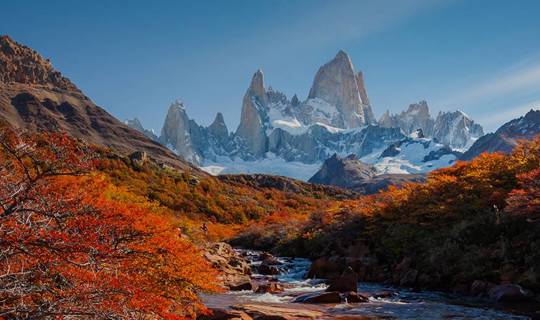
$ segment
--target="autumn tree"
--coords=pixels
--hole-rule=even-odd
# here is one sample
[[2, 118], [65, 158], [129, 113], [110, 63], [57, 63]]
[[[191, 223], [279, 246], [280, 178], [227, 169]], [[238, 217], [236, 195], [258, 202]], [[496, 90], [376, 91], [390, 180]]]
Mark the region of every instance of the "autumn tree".
[[178, 319], [191, 318], [204, 308], [197, 296], [198, 291], [215, 291], [215, 273], [191, 244], [183, 238], [161, 207], [118, 187], [112, 186], [102, 174], [92, 172], [97, 160], [90, 148], [63, 135], [56, 134], [26, 135], [4, 127], [0, 129], [0, 318], [54, 319], [71, 318], [132, 319]]
[[540, 222], [540, 168], [526, 173], [519, 175], [519, 180], [520, 188], [513, 190], [510, 194], [507, 200], [508, 205], [505, 211], [510, 215], [516, 217], [524, 217], [530, 222]]

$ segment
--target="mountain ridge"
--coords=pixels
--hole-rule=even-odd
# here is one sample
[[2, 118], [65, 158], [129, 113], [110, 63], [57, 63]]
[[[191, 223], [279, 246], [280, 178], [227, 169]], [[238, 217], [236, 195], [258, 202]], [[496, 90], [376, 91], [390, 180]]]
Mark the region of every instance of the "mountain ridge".
[[[385, 114], [378, 122], [374, 117], [365, 86], [363, 73], [355, 71], [350, 57], [342, 50], [333, 59], [319, 68], [307, 98], [302, 102], [295, 94], [290, 100], [281, 92], [266, 86], [263, 73], [260, 69], [255, 72], [243, 97], [240, 122], [236, 131], [229, 131], [221, 116], [219, 123], [219, 133], [214, 126], [203, 127], [189, 117], [184, 106], [181, 118], [168, 113], [159, 141], [190, 161], [212, 172], [231, 173], [241, 173], [251, 162], [254, 172], [274, 174], [277, 167], [282, 167], [278, 174], [289, 174], [294, 166], [305, 165], [320, 165], [334, 153], [344, 157], [354, 152], [359, 158], [369, 157], [377, 160], [381, 152], [391, 146], [404, 140], [417, 129], [423, 129], [425, 138], [433, 140], [432, 147], [421, 158], [425, 158], [431, 153], [431, 160], [438, 160], [437, 156], [452, 153], [437, 151], [447, 144], [454, 148], [469, 145], [483, 133], [482, 128], [461, 112], [441, 113], [435, 120], [430, 114], [427, 102], [423, 101], [410, 105], [408, 110], [398, 115]], [[433, 165], [428, 163], [418, 170], [408, 165], [396, 171], [403, 173], [418, 173], [449, 165], [451, 158]], [[293, 177], [307, 180], [315, 171], [310, 174], [300, 172]], [[272, 162], [272, 169], [265, 168], [263, 163]]]
[[111, 115], [104, 109], [96, 105], [74, 84], [53, 67], [51, 62], [40, 55], [34, 50], [18, 43], [5, 34], [0, 39], [0, 117], [15, 127], [35, 132], [44, 131], [56, 131], [65, 132], [76, 138], [83, 139], [90, 143], [109, 147], [124, 156], [134, 152], [145, 152], [151, 157], [158, 162], [184, 170], [192, 170], [200, 175], [204, 174], [162, 145], [148, 138], [138, 130], [134, 130]]

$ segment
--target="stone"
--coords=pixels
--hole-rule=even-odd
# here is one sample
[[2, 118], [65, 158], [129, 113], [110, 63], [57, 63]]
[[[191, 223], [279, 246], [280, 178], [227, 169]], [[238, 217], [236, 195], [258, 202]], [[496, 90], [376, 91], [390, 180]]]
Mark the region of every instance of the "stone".
[[221, 273], [221, 278], [224, 286], [232, 291], [247, 290], [252, 290], [253, 286], [250, 275], [251, 273], [251, 269], [246, 259], [234, 250], [229, 244], [221, 242], [209, 244], [205, 249], [203, 255], [208, 262]]
[[298, 296], [294, 298], [292, 302], [297, 303], [309, 303], [313, 304], [336, 303], [341, 303], [341, 297], [339, 292], [333, 291], [334, 292], [311, 293]]
[[346, 293], [345, 292], [344, 296], [347, 302], [350, 303], [359, 303], [368, 302], [369, 300], [370, 299], [366, 296], [362, 294], [358, 293], [354, 291], [351, 291]]
[[249, 315], [242, 311], [237, 310], [219, 309], [210, 309], [210, 314], [206, 315], [201, 315], [197, 317], [197, 320], [254, 320]]
[[330, 284], [326, 291], [329, 292], [335, 291], [340, 292], [356, 292], [358, 283], [358, 276], [356, 272], [349, 267], [338, 277], [330, 280]]
[[225, 285], [232, 291], [234, 291], [253, 290], [253, 285], [250, 277], [248, 276], [244, 276], [238, 275], [240, 276], [229, 276], [225, 282]]
[[298, 308], [291, 306], [284, 307], [284, 306], [269, 305], [251, 304], [245, 304], [241, 305], [236, 305], [232, 307], [235, 310], [243, 311], [256, 320], [283, 320], [306, 319], [321, 319], [325, 315], [321, 312], [316, 310], [310, 310], [304, 307]]
[[281, 284], [274, 282], [270, 282], [268, 283], [260, 284], [258, 287], [255, 292], [258, 293], [268, 293], [273, 294], [283, 292], [284, 290], [283, 286]]
[[276, 275], [280, 274], [280, 272], [279, 268], [273, 265], [270, 265], [262, 263], [262, 264], [257, 267], [258, 272], [263, 275]]

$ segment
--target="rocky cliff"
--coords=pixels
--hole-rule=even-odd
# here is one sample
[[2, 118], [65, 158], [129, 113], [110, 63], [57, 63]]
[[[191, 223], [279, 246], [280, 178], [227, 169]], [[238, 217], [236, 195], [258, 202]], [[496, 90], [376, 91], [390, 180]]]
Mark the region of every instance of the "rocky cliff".
[[83, 139], [87, 142], [109, 147], [123, 156], [135, 152], [144, 152], [159, 162], [180, 168], [187, 168], [191, 166], [162, 145], [150, 139], [140, 132], [119, 121], [103, 109], [97, 106], [87, 97], [68, 79], [62, 76], [60, 72], [54, 69], [50, 61], [42, 57], [34, 50], [16, 42], [8, 36], [0, 36], [0, 118], [16, 128], [37, 132], [48, 131], [65, 132], [74, 137]]

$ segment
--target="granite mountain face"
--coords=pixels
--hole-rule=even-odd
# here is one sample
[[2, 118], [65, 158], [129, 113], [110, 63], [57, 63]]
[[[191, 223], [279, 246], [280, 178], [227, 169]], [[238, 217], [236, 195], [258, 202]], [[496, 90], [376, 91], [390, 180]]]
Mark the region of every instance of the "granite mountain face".
[[[408, 110], [394, 116], [387, 111], [377, 122], [368, 97], [363, 73], [356, 71], [350, 58], [344, 51], [339, 51], [335, 57], [319, 69], [315, 76], [307, 100], [301, 101], [296, 94], [290, 100], [283, 93], [266, 86], [263, 73], [260, 69], [254, 74], [243, 98], [240, 122], [236, 131], [232, 132], [228, 129], [221, 114], [217, 115], [215, 121], [208, 127], [201, 126], [189, 118], [183, 105], [179, 101], [170, 107], [158, 141], [193, 163], [205, 168], [212, 168], [214, 173], [240, 173], [249, 168], [249, 173], [269, 173], [286, 175], [306, 180], [314, 174], [323, 162], [334, 154], [344, 157], [352, 153], [363, 161], [374, 165], [380, 173], [420, 173], [453, 163], [457, 157], [456, 151], [462, 151], [483, 134], [482, 128], [461, 112], [440, 113], [435, 120], [430, 114], [428, 104], [424, 101], [410, 105]], [[388, 160], [389, 148], [400, 153], [389, 157], [400, 161]], [[419, 138], [414, 136], [419, 128], [424, 136]], [[301, 164], [303, 170], [297, 170]]]
[[406, 134], [410, 134], [420, 128], [426, 138], [433, 138], [438, 142], [457, 150], [464, 151], [468, 149], [477, 139], [484, 135], [483, 128], [472, 120], [464, 113], [460, 111], [450, 112], [440, 112], [435, 119], [431, 116], [428, 105], [426, 101], [421, 101], [418, 103], [409, 105], [408, 109], [398, 114], [392, 115], [387, 110], [379, 120], [379, 124], [384, 127], [398, 127]]

